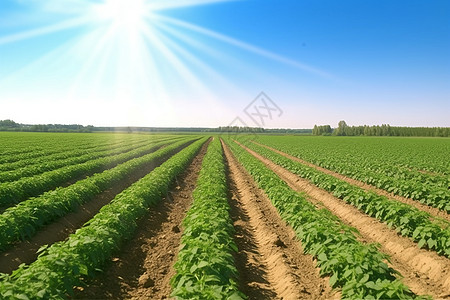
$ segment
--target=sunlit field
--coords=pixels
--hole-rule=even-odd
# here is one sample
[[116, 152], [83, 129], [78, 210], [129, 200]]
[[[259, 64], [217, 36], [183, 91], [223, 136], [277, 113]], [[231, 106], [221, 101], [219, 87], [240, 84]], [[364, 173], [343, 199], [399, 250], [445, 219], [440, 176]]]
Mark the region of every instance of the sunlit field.
[[95, 299], [323, 300], [336, 299], [450, 299], [450, 26], [450, 1], [261, 0], [1, 0], [0, 5], [0, 300]]

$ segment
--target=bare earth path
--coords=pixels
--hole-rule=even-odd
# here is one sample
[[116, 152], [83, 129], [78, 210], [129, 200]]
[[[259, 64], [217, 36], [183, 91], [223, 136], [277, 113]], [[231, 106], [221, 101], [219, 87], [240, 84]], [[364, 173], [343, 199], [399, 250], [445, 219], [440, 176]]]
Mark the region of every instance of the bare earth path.
[[382, 251], [388, 254], [391, 258], [392, 267], [397, 270], [404, 276], [403, 282], [411, 288], [411, 290], [417, 294], [428, 294], [438, 299], [450, 298], [450, 260], [444, 257], [438, 255], [434, 252], [418, 248], [416, 243], [407, 238], [399, 236], [396, 232], [377, 220], [362, 213], [354, 207], [344, 202], [312, 184], [308, 181], [290, 172], [242, 145], [241, 146], [275, 172], [295, 190], [307, 193], [310, 201], [319, 206], [323, 206], [337, 216], [345, 223], [358, 229], [362, 236], [362, 241], [380, 243]]
[[81, 288], [76, 294], [76, 299], [168, 299], [171, 292], [170, 279], [174, 274], [173, 266], [177, 256], [181, 238], [181, 223], [192, 202], [192, 193], [195, 187], [203, 158], [206, 153], [208, 143], [206, 143], [183, 174], [177, 179], [177, 184], [166, 199], [162, 199], [160, 203], [155, 207], [150, 208], [147, 217], [139, 222], [138, 229], [134, 238], [125, 245], [117, 257], [113, 258], [111, 266], [85, 289]]
[[290, 159], [301, 163], [305, 165], [316, 169], [322, 172], [332, 176], [369, 191], [372, 191], [379, 195], [385, 196], [389, 198], [412, 206], [420, 210], [427, 212], [431, 215], [437, 218], [441, 218], [450, 223], [450, 215], [446, 212], [430, 206], [421, 203], [412, 199], [400, 196], [394, 194], [365, 183], [351, 178], [330, 170], [311, 163], [268, 146], [253, 141], [253, 143], [266, 148], [284, 156]]
[[326, 279], [320, 278], [319, 271], [314, 262], [312, 256], [304, 254], [293, 230], [283, 222], [265, 194], [258, 188], [251, 177], [236, 160], [228, 148], [224, 145], [228, 168], [229, 185], [231, 192], [231, 214], [236, 231], [236, 240], [239, 250], [236, 260], [241, 279], [241, 290], [252, 299], [326, 299], [339, 298], [339, 295], [331, 290]]

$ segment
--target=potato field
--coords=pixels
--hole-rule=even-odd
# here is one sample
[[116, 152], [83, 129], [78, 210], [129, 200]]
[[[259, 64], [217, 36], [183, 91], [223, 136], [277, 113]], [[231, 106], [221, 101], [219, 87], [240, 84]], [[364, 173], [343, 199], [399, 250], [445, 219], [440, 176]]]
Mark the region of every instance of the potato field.
[[96, 133], [26, 133], [2, 132], [0, 136], [0, 299], [333, 299], [450, 299], [450, 138], [350, 137], [319, 136]]

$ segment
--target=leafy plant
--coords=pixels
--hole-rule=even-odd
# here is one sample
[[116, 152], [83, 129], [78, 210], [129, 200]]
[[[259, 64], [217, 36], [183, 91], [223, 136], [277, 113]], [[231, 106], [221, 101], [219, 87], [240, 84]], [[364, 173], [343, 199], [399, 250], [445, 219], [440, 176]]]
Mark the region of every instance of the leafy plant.
[[379, 252], [377, 244], [364, 244], [358, 241], [357, 237], [359, 234], [356, 229], [342, 224], [337, 217], [322, 209], [317, 209], [301, 194], [294, 191], [272, 171], [267, 168], [264, 164], [235, 143], [228, 140], [227, 143], [234, 154], [255, 180], [259, 187], [263, 189], [283, 219], [293, 227], [305, 251], [315, 257], [321, 270], [321, 275], [330, 275], [330, 286], [335, 287], [341, 287], [343, 297], [350, 299], [382, 299], [386, 298], [409, 299], [417, 297], [408, 288], [395, 278], [396, 272], [385, 263], [388, 257]]
[[[60, 188], [43, 194], [42, 196], [24, 201], [15, 206], [8, 209], [0, 216], [0, 249], [4, 250], [20, 239], [25, 239], [34, 235], [39, 228], [59, 218], [76, 209], [82, 204], [87, 202], [103, 191], [111, 187], [146, 165], [161, 163], [164, 158], [174, 153], [181, 147], [190, 141], [188, 140], [182, 140], [157, 151], [138, 158], [132, 159], [111, 169], [79, 181], [65, 188]], [[165, 144], [157, 144], [152, 147], [161, 146]]]
[[171, 280], [173, 291], [172, 295], [178, 299], [242, 299], [246, 297], [239, 292], [237, 282], [238, 272], [234, 265], [233, 253], [238, 251], [233, 239], [234, 227], [229, 215], [229, 206], [227, 196], [227, 185], [222, 148], [219, 140], [215, 139], [210, 145], [203, 161], [196, 188], [193, 193], [193, 204], [183, 221], [184, 230], [181, 243], [182, 243], [175, 266], [176, 274]]
[[[299, 137], [261, 137], [257, 139], [265, 144], [310, 162], [401, 196], [407, 197], [444, 211], [450, 212], [450, 179], [448, 175], [450, 171], [448, 161], [448, 145], [445, 140], [427, 139], [404, 139], [392, 138], [388, 139], [366, 138], [348, 138], [330, 139]], [[409, 148], [409, 152], [404, 150]]]
[[418, 243], [419, 248], [425, 247], [438, 253], [445, 256], [450, 257], [450, 226], [443, 228], [438, 224], [431, 221], [429, 214], [407, 204], [399, 202], [363, 189], [348, 183], [331, 175], [326, 174], [313, 168], [292, 160], [261, 146], [250, 143], [247, 146], [270, 160], [303, 178], [307, 179], [312, 183], [321, 188], [331, 193], [335, 196], [353, 205], [370, 216], [376, 218], [390, 226], [395, 228], [401, 235], [409, 237]]
[[72, 294], [72, 288], [77, 285], [81, 285], [85, 278], [95, 276], [96, 272], [102, 267], [127, 239], [131, 238], [137, 225], [136, 220], [145, 215], [148, 207], [155, 204], [166, 195], [172, 182], [184, 170], [206, 140], [204, 138], [195, 142], [178, 153], [143, 178], [121, 193], [109, 204], [105, 206], [88, 222], [65, 241], [56, 243], [47, 248], [43, 248], [37, 260], [29, 265], [22, 265], [10, 275], [0, 275], [0, 298], [5, 300], [20, 299], [57, 299], [66, 298], [67, 294]]
[[80, 164], [70, 165], [65, 167], [28, 177], [22, 178], [16, 181], [0, 183], [0, 207], [7, 207], [20, 202], [28, 198], [37, 196], [49, 190], [53, 189], [70, 180], [83, 176], [91, 175], [98, 172], [114, 167], [131, 159], [139, 157], [153, 152], [159, 148], [170, 143], [170, 141], [163, 141], [161, 142], [153, 143], [139, 147], [131, 151], [110, 156], [94, 159]]

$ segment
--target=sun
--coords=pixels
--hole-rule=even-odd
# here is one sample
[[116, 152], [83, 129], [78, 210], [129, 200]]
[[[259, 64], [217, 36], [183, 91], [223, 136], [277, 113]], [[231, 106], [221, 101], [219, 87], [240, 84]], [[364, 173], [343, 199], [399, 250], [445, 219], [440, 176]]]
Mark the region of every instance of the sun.
[[94, 8], [94, 15], [99, 21], [110, 22], [112, 25], [126, 29], [137, 29], [140, 25], [144, 19], [148, 12], [148, 6], [145, 0], [105, 0], [104, 2], [97, 4]]

